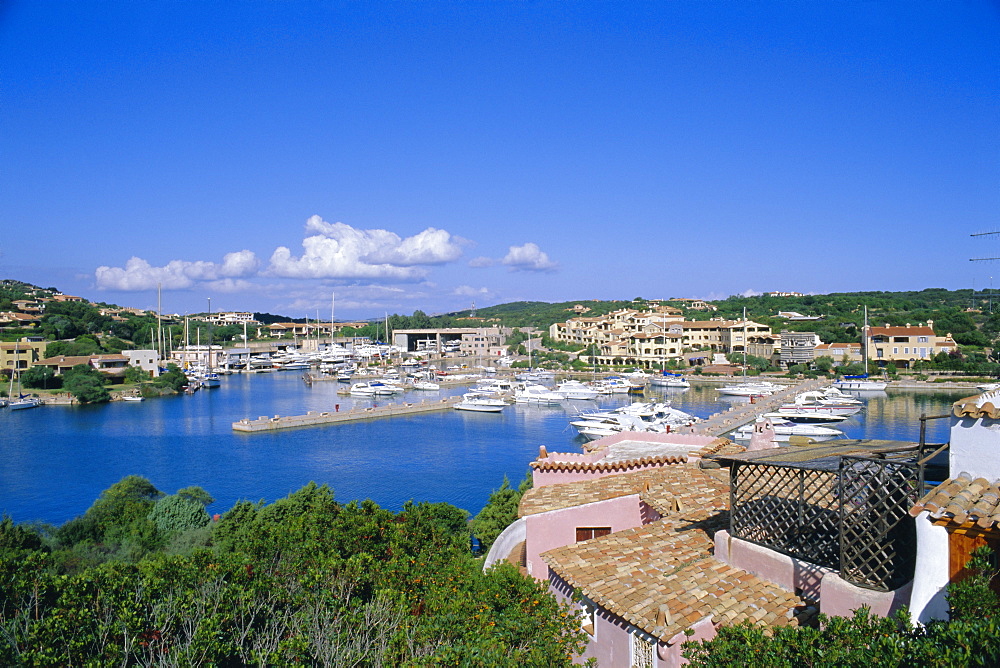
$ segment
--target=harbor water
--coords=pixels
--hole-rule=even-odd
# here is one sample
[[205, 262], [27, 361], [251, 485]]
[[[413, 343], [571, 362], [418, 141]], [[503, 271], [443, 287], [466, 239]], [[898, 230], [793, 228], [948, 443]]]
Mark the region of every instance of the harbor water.
[[[346, 386], [336, 382], [305, 383], [297, 372], [224, 376], [221, 388], [181, 396], [92, 406], [49, 406], [23, 411], [0, 410], [0, 510], [18, 522], [37, 521], [58, 525], [84, 512], [102, 491], [129, 474], [144, 476], [166, 494], [194, 484], [205, 489], [217, 500], [208, 511], [222, 514], [240, 499], [271, 502], [313, 481], [331, 486], [339, 502], [368, 499], [396, 511], [408, 500], [452, 503], [475, 514], [507, 475], [513, 486], [523, 479], [542, 444], [550, 451], [579, 451], [583, 442], [568, 423], [578, 412], [627, 404], [631, 399], [622, 394], [601, 401], [572, 401], [560, 406], [511, 405], [500, 414], [447, 411], [255, 434], [233, 432], [232, 423], [241, 419], [349, 409], [393, 402], [433, 400], [465, 391], [460, 387], [427, 392], [414, 390], [388, 400], [353, 399], [336, 393]], [[951, 404], [971, 391], [892, 390], [865, 398], [867, 409], [837, 426], [850, 438], [919, 439], [919, 415], [947, 414]], [[703, 418], [732, 405], [720, 399], [714, 384], [696, 382], [688, 391], [647, 389], [646, 400], [670, 398], [674, 406]], [[930, 421], [928, 441], [947, 442], [948, 420]]]

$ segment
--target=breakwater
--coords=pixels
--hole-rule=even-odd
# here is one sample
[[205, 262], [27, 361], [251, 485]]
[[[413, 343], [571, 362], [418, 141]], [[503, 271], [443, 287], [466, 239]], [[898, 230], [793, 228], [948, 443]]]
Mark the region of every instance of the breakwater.
[[462, 397], [448, 397], [434, 401], [407, 402], [380, 406], [359, 407], [344, 411], [309, 411], [305, 415], [285, 416], [276, 415], [272, 417], [262, 416], [255, 420], [243, 419], [232, 423], [232, 429], [239, 432], [254, 433], [315, 426], [320, 426], [380, 418], [417, 414], [445, 410], [451, 408], [460, 401]]

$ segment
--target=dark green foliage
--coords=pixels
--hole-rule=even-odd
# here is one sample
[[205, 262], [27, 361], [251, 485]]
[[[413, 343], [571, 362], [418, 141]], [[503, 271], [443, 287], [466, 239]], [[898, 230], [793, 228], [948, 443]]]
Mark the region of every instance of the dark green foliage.
[[182, 388], [188, 384], [188, 380], [186, 376], [176, 364], [171, 363], [167, 365], [167, 370], [158, 377], [153, 380], [153, 385], [157, 387], [162, 387], [169, 388], [176, 392], [180, 392]]
[[479, 540], [484, 551], [488, 551], [498, 536], [513, 522], [517, 519], [517, 511], [521, 498], [526, 491], [531, 488], [531, 476], [530, 472], [517, 488], [512, 490], [506, 475], [500, 488], [492, 492], [485, 506], [472, 520], [470, 526], [472, 532]]
[[20, 374], [20, 378], [24, 387], [35, 389], [56, 389], [62, 386], [63, 379], [56, 376], [54, 371], [51, 368], [37, 365], [29, 368]]
[[78, 401], [82, 403], [102, 403], [110, 400], [110, 395], [105, 386], [105, 376], [87, 364], [77, 364], [63, 375], [63, 387]]
[[990, 588], [991, 581], [998, 576], [997, 555], [988, 547], [981, 547], [974, 552], [966, 567], [967, 576], [949, 587], [948, 598], [950, 609], [949, 614], [952, 619], [970, 621], [987, 618], [1000, 618], [1000, 599]]
[[10, 517], [4, 514], [0, 520], [0, 558], [8, 557], [15, 558], [24, 552], [42, 549], [42, 540], [38, 532], [26, 526], [15, 524]]
[[[371, 502], [338, 504], [327, 487], [312, 484], [270, 505], [239, 503], [217, 525], [180, 532], [167, 547], [173, 553], [117, 554], [108, 562], [108, 552], [88, 539], [49, 557], [37, 550], [14, 560], [0, 557], [0, 665], [508, 665], [569, 666], [585, 640], [577, 618], [540, 585], [505, 563], [483, 574], [480, 562], [469, 554], [465, 512], [447, 504], [407, 503], [401, 513], [392, 513]], [[105, 492], [84, 517], [96, 536], [110, 515], [133, 517], [160, 495], [146, 480], [130, 476]], [[208, 494], [196, 487], [157, 501], [154, 510], [179, 503], [203, 508]]]
[[891, 618], [880, 618], [864, 607], [849, 618], [819, 616], [819, 627], [765, 627], [749, 624], [721, 628], [715, 638], [706, 642], [685, 644], [684, 654], [693, 666], [804, 667], [921, 667], [998, 666], [1000, 662], [1000, 602], [989, 586], [990, 581], [997, 573], [994, 554], [988, 547], [976, 552], [969, 564], [970, 576], [950, 586], [948, 597], [952, 621], [934, 621], [923, 627], [913, 625], [905, 611]]
[[937, 666], [943, 668], [966, 666], [996, 666], [1000, 656], [1000, 626], [995, 618], [973, 621], [933, 622], [924, 627], [913, 627], [905, 611], [891, 618], [881, 618], [863, 607], [850, 618], [819, 616], [819, 627], [764, 627], [747, 623], [721, 629], [713, 640], [701, 643], [686, 643], [684, 653], [693, 666], [711, 667], [746, 666], [750, 668], [814, 667], [834, 668], [909, 667]]
[[125, 368], [124, 381], [131, 384], [139, 383], [149, 379], [149, 374], [140, 368], [129, 365]]
[[211, 521], [203, 503], [177, 494], [164, 497], [156, 502], [147, 518], [157, 527], [162, 536], [168, 539], [186, 531], [207, 526]]

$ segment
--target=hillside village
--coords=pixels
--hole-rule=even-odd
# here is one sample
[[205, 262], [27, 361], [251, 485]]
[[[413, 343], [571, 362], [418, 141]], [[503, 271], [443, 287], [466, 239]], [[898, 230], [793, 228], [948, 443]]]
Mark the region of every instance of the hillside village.
[[[525, 325], [523, 316], [462, 313], [436, 317], [395, 315], [382, 322], [289, 321], [250, 312], [220, 312], [182, 316], [94, 302], [9, 279], [0, 283], [0, 373], [9, 374], [45, 365], [58, 375], [77, 363], [89, 364], [115, 382], [122, 379], [126, 367], [137, 367], [153, 377], [168, 363], [208, 362], [205, 352], [191, 352], [213, 337], [212, 366], [223, 366], [227, 347], [265, 355], [338, 341], [385, 341], [396, 344], [399, 352], [497, 357], [527, 341], [539, 366], [574, 364], [610, 368], [730, 370], [745, 363], [755, 370], [857, 371], [865, 351], [873, 372], [965, 371], [974, 375], [995, 375], [1000, 369], [990, 356], [1000, 321], [980, 309], [956, 307], [956, 301], [940, 307], [940, 314], [926, 304], [902, 294], [896, 308], [886, 308], [886, 294], [872, 300], [873, 316], [862, 352], [862, 328], [856, 317], [831, 329], [832, 316], [803, 315], [795, 310], [756, 311], [786, 302], [795, 307], [806, 297], [797, 293], [771, 293], [758, 300], [738, 300], [752, 315], [720, 315], [720, 306], [733, 313], [731, 301], [712, 303], [694, 299], [638, 300], [631, 302], [579, 302], [562, 306], [563, 319], [550, 324], [552, 309]], [[923, 322], [899, 322], [905, 315], [924, 315]], [[953, 325], [961, 329], [957, 334], [941, 328]]]

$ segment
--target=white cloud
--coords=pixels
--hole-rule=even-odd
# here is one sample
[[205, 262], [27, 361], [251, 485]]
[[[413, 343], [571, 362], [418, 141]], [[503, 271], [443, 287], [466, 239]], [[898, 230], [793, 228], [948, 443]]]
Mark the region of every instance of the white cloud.
[[223, 276], [236, 278], [241, 277], [253, 276], [257, 273], [260, 267], [260, 262], [256, 255], [251, 251], [247, 250], [243, 250], [238, 252], [229, 253], [224, 256], [222, 265], [220, 268], [219, 273]]
[[558, 263], [551, 261], [546, 253], [541, 250], [535, 243], [529, 242], [521, 246], [510, 246], [507, 255], [502, 259], [502, 264], [506, 265], [513, 271], [521, 270], [526, 271], [553, 271], [558, 267]]
[[491, 267], [496, 265], [498, 261], [492, 258], [482, 256], [471, 259], [468, 263], [468, 266], [474, 268]]
[[762, 292], [751, 289], [747, 289], [740, 293], [740, 296], [747, 298], [748, 297], [752, 297], [759, 296], [763, 294]]
[[453, 294], [460, 296], [476, 297], [477, 296], [487, 296], [491, 293], [487, 288], [483, 287], [478, 289], [467, 285], [457, 286], [453, 291]]
[[[146, 260], [133, 256], [126, 263], [124, 267], [99, 266], [95, 271], [97, 289], [106, 289], [128, 291], [138, 291], [155, 289], [158, 285], [165, 289], [184, 289], [192, 287], [197, 281], [216, 281], [222, 278], [235, 278], [255, 274], [259, 265], [257, 258], [251, 251], [243, 250], [225, 256], [222, 264], [204, 261], [195, 261], [173, 260], [161, 267], [154, 267]], [[242, 282], [231, 282], [227, 285], [234, 286]]]
[[385, 229], [360, 230], [342, 223], [328, 223], [317, 216], [313, 216], [306, 222], [306, 232], [311, 234], [303, 240], [303, 255], [294, 258], [289, 249], [283, 246], [276, 249], [272, 255], [267, 273], [278, 276], [300, 278], [359, 278], [411, 281], [421, 279], [427, 272], [418, 266], [442, 264], [459, 259], [463, 241], [442, 230], [430, 228], [405, 239]]

